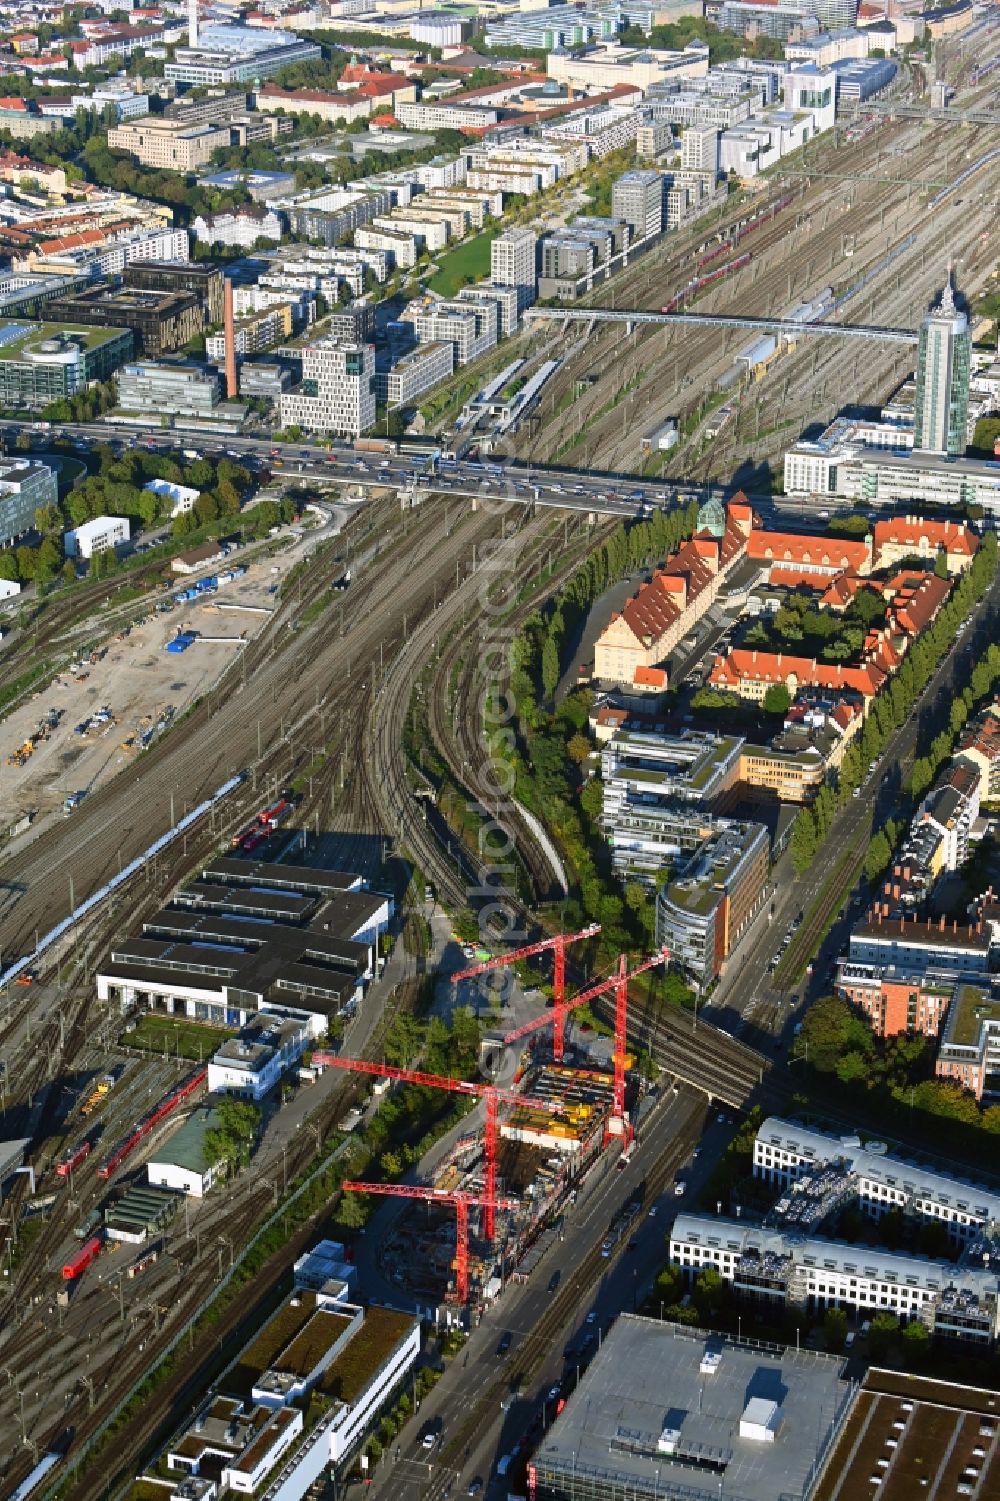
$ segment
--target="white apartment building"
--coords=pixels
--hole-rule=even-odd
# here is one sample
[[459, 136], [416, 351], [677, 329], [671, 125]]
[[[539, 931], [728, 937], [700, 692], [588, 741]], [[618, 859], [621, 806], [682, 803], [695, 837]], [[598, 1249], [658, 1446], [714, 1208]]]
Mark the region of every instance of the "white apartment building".
[[363, 226], [354, 231], [354, 245], [362, 249], [380, 252], [386, 257], [390, 265], [410, 269], [415, 266], [420, 253], [416, 238], [397, 229], [392, 230], [378, 229], [371, 226]]
[[376, 413], [374, 347], [366, 344], [340, 344], [332, 340], [321, 340], [303, 349], [301, 384], [293, 391], [282, 393], [280, 400], [280, 420], [283, 427], [297, 425], [307, 430], [353, 437], [359, 436], [374, 425]]
[[427, 191], [464, 186], [466, 175], [466, 164], [462, 156], [452, 158], [448, 157], [437, 158], [428, 163], [420, 164], [407, 171], [406, 175], [419, 184]]
[[491, 282], [478, 282], [470, 286], [466, 286], [459, 291], [458, 300], [462, 302], [491, 303], [497, 308], [497, 328], [499, 337], [510, 337], [516, 332], [519, 320], [518, 301], [518, 289], [514, 287], [499, 286]]
[[716, 127], [708, 125], [690, 125], [683, 133], [681, 141], [681, 170], [706, 174], [714, 180], [719, 174], [719, 131]]
[[468, 167], [466, 185], [489, 192], [498, 192], [504, 195], [518, 194], [528, 197], [534, 196], [552, 185], [556, 179], [556, 169], [548, 164], [521, 163], [514, 159], [498, 159], [483, 167]]
[[902, 1323], [918, 1319], [931, 1330], [986, 1346], [992, 1344], [998, 1334], [998, 1299], [1000, 1280], [996, 1271], [795, 1233], [789, 1234], [722, 1217], [679, 1214], [670, 1232], [670, 1259], [691, 1282], [702, 1268], [711, 1268], [739, 1294], [764, 1302], [801, 1308], [812, 1315], [834, 1306], [867, 1315], [882, 1313], [895, 1315]]
[[512, 227], [501, 233], [491, 244], [491, 281], [498, 286], [515, 288], [517, 295], [517, 310], [519, 314], [535, 300], [537, 239], [533, 231], [526, 228]]
[[88, 559], [98, 552], [111, 549], [130, 540], [130, 525], [127, 518], [102, 515], [65, 532], [63, 539], [66, 556]]
[[436, 104], [431, 102], [409, 103], [400, 103], [395, 110], [396, 117], [404, 128], [420, 131], [468, 128], [488, 128], [496, 124], [499, 118], [497, 107], [487, 106], [464, 105], [457, 100], [453, 103]]
[[386, 370], [376, 373], [376, 395], [391, 407], [405, 406], [413, 402], [426, 391], [452, 375], [454, 367], [454, 346], [451, 342], [425, 343], [407, 354]]
[[465, 365], [492, 349], [497, 344], [498, 314], [495, 302], [456, 302], [412, 303], [404, 311], [401, 321], [412, 324], [415, 337], [419, 343], [449, 342], [453, 347], [456, 366]]
[[221, 244], [228, 247], [237, 246], [251, 248], [259, 238], [279, 242], [283, 231], [281, 217], [273, 209], [250, 205], [243, 205], [239, 209], [196, 217], [190, 226], [196, 240], [209, 244]]
[[639, 110], [632, 105], [608, 104], [594, 110], [570, 115], [563, 121], [544, 127], [543, 138], [559, 144], [581, 142], [586, 144], [589, 156], [601, 159], [615, 151], [624, 150], [634, 143], [640, 118]]
[[430, 251], [442, 250], [449, 240], [448, 223], [428, 215], [419, 215], [413, 210], [394, 210], [391, 215], [374, 219], [372, 223], [372, 230], [408, 235], [416, 241], [421, 251], [426, 247]]
[[1000, 1218], [1000, 1195], [982, 1186], [969, 1183], [887, 1155], [878, 1142], [865, 1149], [858, 1137], [836, 1137], [772, 1116], [762, 1123], [754, 1144], [753, 1177], [785, 1187], [826, 1165], [837, 1165], [852, 1176], [857, 1199], [865, 1213], [878, 1216], [895, 1207], [920, 1218], [940, 1221], [957, 1241], [970, 1241]]

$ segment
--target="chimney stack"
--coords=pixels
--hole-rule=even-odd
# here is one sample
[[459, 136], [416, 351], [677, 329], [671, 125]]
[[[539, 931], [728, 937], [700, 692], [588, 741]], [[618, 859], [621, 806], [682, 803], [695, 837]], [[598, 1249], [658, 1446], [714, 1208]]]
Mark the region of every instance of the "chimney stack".
[[[233, 302], [233, 287], [231, 279], [226, 277], [224, 283], [224, 320], [226, 400], [234, 400], [238, 394], [237, 367], [236, 360]], [[197, 0], [192, 0], [193, 6]]]

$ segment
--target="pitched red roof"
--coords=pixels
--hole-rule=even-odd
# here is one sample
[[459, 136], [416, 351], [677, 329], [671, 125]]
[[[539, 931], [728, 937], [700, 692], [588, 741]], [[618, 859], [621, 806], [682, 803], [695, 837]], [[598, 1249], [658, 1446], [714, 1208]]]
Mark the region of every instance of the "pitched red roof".
[[871, 549], [866, 542], [761, 530], [752, 532], [748, 545], [748, 556], [754, 561], [776, 565], [784, 564], [800, 570], [822, 575], [827, 575], [845, 571], [853, 573], [866, 572], [871, 568]]
[[793, 676], [798, 687], [814, 687], [833, 690], [849, 689], [871, 698], [882, 688], [887, 675], [875, 665], [852, 667], [841, 664], [825, 664], [809, 658], [749, 649], [737, 649], [715, 663], [709, 678], [711, 685], [725, 689], [736, 689], [741, 682], [784, 684]]
[[941, 521], [909, 516], [877, 521], [874, 527], [875, 557], [888, 545], [912, 547], [915, 552], [937, 551], [943, 548], [946, 552], [972, 558], [978, 549], [979, 541], [977, 536], [965, 523], [952, 520]]

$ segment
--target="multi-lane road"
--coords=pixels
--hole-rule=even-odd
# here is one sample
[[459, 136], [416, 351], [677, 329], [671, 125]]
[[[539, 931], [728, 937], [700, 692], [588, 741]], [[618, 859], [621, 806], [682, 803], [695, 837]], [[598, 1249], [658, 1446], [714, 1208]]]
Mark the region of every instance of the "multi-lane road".
[[[152, 451], [176, 453], [183, 444], [204, 453], [274, 470], [274, 478], [290, 483], [305, 480], [354, 489], [360, 496], [387, 490], [411, 492], [418, 503], [432, 496], [483, 504], [509, 502], [609, 516], [636, 517], [646, 508], [673, 505], [681, 498], [723, 496], [721, 487], [681, 481], [639, 480], [633, 475], [575, 469], [510, 460], [505, 462], [434, 459], [425, 449], [378, 453], [358, 451], [349, 442], [336, 442], [327, 447], [305, 442], [275, 442], [265, 437], [204, 435], [95, 424], [56, 426], [36, 439], [40, 448], [50, 437], [65, 438], [84, 448], [103, 444], [138, 444]], [[749, 497], [763, 513], [778, 512], [805, 518], [822, 529], [822, 521], [800, 500], [775, 500], [766, 492]], [[34, 435], [31, 423], [0, 423], [0, 435], [10, 448], [21, 431]], [[850, 509], [833, 498], [816, 503], [827, 511]]]

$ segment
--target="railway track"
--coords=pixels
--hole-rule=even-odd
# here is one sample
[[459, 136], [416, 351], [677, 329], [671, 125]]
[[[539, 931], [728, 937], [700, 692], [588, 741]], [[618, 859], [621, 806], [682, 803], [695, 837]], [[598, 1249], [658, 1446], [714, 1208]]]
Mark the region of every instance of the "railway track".
[[[496, 622], [488, 611], [471, 630], [453, 629], [434, 662], [425, 688], [427, 721], [431, 736], [458, 786], [467, 789], [483, 808], [494, 807], [496, 816], [514, 842], [519, 860], [525, 865], [533, 889], [527, 902], [534, 907], [559, 893], [558, 874], [534, 830], [510, 796], [499, 797], [483, 711], [502, 675], [490, 646], [499, 636], [503, 651], [527, 617], [565, 584], [588, 551], [604, 542], [614, 524], [606, 523], [589, 534], [583, 553], [575, 545], [537, 593]], [[551, 549], [553, 522], [532, 533], [519, 564], [518, 578], [526, 576], [535, 557]]]

